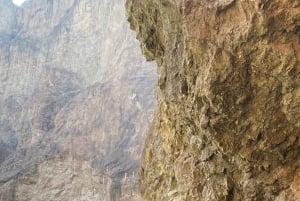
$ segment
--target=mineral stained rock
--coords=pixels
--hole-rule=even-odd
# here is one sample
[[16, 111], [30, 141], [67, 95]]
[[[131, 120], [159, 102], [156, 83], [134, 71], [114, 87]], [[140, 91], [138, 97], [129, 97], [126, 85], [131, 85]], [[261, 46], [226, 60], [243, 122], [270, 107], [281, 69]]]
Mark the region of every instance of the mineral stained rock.
[[142, 192], [145, 200], [160, 201], [300, 201], [300, 21], [300, 0], [259, 0], [255, 1], [249, 0], [127, 0], [127, 13], [131, 28], [135, 30], [141, 45], [142, 51], [148, 60], [157, 61], [159, 75], [157, 88], [158, 100], [158, 107], [153, 128], [147, 140], [147, 147], [144, 152], [141, 173]]
[[9, 0], [0, 0], [0, 201], [133, 201], [140, 200], [137, 178], [144, 139], [153, 116], [155, 101], [153, 89], [156, 78], [156, 70], [153, 64], [146, 62], [140, 52], [138, 44], [130, 28], [125, 15], [124, 0], [103, 0], [99, 1], [89, 0], [27, 0], [22, 7], [17, 7]]

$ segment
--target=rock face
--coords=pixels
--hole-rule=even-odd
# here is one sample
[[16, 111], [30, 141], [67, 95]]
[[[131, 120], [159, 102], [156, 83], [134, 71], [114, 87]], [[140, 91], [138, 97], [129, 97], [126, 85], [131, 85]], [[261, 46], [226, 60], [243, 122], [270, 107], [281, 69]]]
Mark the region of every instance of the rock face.
[[144, 61], [125, 16], [124, 0], [113, 1], [105, 0], [100, 1], [86, 0], [28, 0], [20, 7], [16, 7], [8, 0], [0, 0], [0, 201], [27, 200], [39, 201], [52, 200], [78, 200], [129, 201], [140, 200], [137, 176], [145, 137], [152, 118], [155, 105], [153, 86], [156, 79], [156, 70], [153, 64]]
[[128, 18], [141, 43], [142, 51], [148, 60], [155, 60], [158, 65], [158, 109], [153, 128], [147, 141], [147, 147], [144, 154], [141, 175], [142, 192], [145, 200], [192, 201], [255, 201], [293, 201], [300, 200], [300, 144], [299, 140], [300, 134], [300, 0], [257, 1], [235, 0], [172, 0], [127, 0], [127, 8]]

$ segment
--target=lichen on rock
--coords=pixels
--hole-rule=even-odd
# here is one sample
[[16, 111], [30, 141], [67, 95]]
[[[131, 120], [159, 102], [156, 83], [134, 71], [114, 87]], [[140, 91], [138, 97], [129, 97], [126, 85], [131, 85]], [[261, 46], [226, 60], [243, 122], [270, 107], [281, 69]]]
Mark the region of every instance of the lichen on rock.
[[159, 78], [157, 87], [158, 105], [155, 122], [152, 130], [149, 134], [141, 172], [141, 189], [146, 200], [185, 200], [190, 201], [195, 200], [240, 200], [293, 201], [300, 200], [299, 189], [296, 187], [300, 172], [300, 144], [299, 140], [300, 120], [300, 2], [296, 0], [288, 1], [284, 0], [268, 1], [224, 0], [206, 1], [188, 0], [164, 1], [152, 0], [127, 0], [127, 13], [131, 28], [136, 31], [143, 52], [148, 60], [155, 60], [158, 65]]

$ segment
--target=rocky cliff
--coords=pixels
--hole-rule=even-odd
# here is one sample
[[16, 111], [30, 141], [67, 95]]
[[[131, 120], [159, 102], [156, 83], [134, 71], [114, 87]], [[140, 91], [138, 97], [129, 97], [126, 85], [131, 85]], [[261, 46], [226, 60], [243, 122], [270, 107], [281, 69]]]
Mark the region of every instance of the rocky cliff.
[[152, 64], [145, 62], [125, 17], [124, 1], [120, 0], [111, 1], [107, 0], [98, 1], [86, 0], [28, 0], [20, 7], [16, 7], [8, 0], [0, 0], [0, 200], [5, 201], [22, 200], [31, 201], [60, 200], [71, 201], [76, 200], [131, 201], [140, 199], [137, 178], [144, 139], [152, 118], [155, 105], [153, 89], [156, 71]]
[[147, 59], [157, 61], [159, 75], [157, 88], [158, 98], [158, 108], [154, 126], [148, 138], [141, 171], [141, 180], [143, 196], [146, 200], [193, 201], [294, 201], [300, 200], [300, 89], [300, 0], [260, 0], [256, 1], [240, 0], [143, 0], [127, 0], [128, 19], [141, 43], [142, 50]]

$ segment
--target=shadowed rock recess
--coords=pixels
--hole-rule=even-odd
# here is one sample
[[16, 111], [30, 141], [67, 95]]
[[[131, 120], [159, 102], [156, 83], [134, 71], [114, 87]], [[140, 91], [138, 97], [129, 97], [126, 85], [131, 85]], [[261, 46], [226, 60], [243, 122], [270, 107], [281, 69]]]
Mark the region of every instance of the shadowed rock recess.
[[139, 200], [138, 170], [145, 137], [153, 117], [155, 102], [153, 86], [156, 81], [156, 70], [153, 64], [147, 63], [141, 53], [133, 31], [130, 30], [125, 14], [124, 0], [62, 0], [27, 0], [22, 7], [17, 7], [9, 0], [0, 0], [0, 201], [134, 201]]
[[132, 28], [136, 31], [144, 54], [148, 60], [157, 61], [159, 75], [157, 88], [158, 98], [158, 107], [153, 128], [147, 140], [147, 147], [144, 153], [141, 174], [142, 193], [146, 200], [159, 201], [300, 201], [300, 195], [300, 32], [300, 0], [259, 0], [255, 1], [243, 0], [127, 0], [127, 15]]

